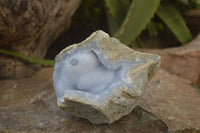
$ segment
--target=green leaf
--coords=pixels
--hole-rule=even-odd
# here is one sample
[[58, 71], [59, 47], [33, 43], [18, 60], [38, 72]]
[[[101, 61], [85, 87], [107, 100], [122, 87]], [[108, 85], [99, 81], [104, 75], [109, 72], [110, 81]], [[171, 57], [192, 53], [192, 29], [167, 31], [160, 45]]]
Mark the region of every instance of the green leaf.
[[159, 6], [159, 8], [156, 13], [159, 17], [169, 28], [181, 43], [184, 44], [192, 40], [192, 37], [190, 32], [189, 31], [189, 30], [186, 25], [183, 19], [179, 13], [174, 7], [169, 4], [165, 3], [165, 4]]
[[108, 24], [109, 30], [111, 34], [111, 36], [113, 36], [119, 27], [120, 25], [115, 21], [113, 17], [108, 11], [107, 9], [106, 13]]
[[159, 5], [160, 1], [161, 0], [133, 0], [130, 7], [125, 19], [115, 35], [115, 37], [119, 38], [121, 42], [122, 42], [128, 45], [128, 43], [130, 43], [136, 39], [136, 38], [142, 31], [145, 27], [150, 21], [157, 9]]
[[37, 64], [45, 66], [54, 66], [55, 62], [54, 60], [42, 59], [35, 58], [21, 54], [15, 52], [9, 51], [2, 49], [0, 49], [0, 53], [1, 53], [12, 56], [16, 57], [25, 61], [27, 61], [34, 64]]
[[108, 22], [110, 33], [111, 31], [111, 35], [115, 35], [114, 34], [117, 30], [122, 22], [123, 22], [124, 18], [126, 15], [127, 10], [129, 6], [128, 4], [127, 4], [129, 0], [105, 0], [107, 15], [106, 13]]
[[126, 8], [124, 4], [123, 5], [123, 0], [105, 0], [106, 6], [108, 9], [108, 11], [115, 21], [119, 24], [121, 24], [121, 23], [123, 20], [126, 14]]

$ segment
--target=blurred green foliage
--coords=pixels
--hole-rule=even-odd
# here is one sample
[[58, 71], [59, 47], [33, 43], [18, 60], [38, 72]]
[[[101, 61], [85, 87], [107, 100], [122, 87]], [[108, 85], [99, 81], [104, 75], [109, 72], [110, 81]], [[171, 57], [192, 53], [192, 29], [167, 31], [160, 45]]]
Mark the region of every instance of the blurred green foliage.
[[165, 4], [161, 4], [158, 9], [156, 13], [157, 16], [160, 17], [160, 18], [169, 28], [172, 32], [182, 44], [184, 44], [192, 40], [192, 37], [189, 30], [186, 25], [183, 19], [178, 11], [178, 10], [175, 9], [171, 4], [167, 3]]
[[[118, 28], [116, 33], [113, 35], [116, 37], [122, 42], [126, 44], [126, 45], [130, 45], [131, 43], [135, 43], [135, 40], [137, 37], [150, 21], [157, 9], [160, 2], [160, 0], [132, 0], [131, 4], [127, 13], [123, 15], [126, 16], [123, 21], [119, 28]], [[137, 44], [134, 46], [133, 44], [133, 47], [136, 47], [139, 45]], [[109, 1], [111, 0], [107, 0], [105, 1]], [[117, 0], [119, 1], [121, 0]]]
[[[109, 14], [107, 15], [109, 19], [108, 18], [109, 27], [111, 34], [118, 38], [122, 42], [129, 46], [136, 48], [141, 48], [141, 45], [138, 45], [138, 41], [141, 33], [144, 30], [148, 31], [151, 36], [157, 36], [160, 31], [164, 31], [166, 29], [170, 29], [173, 34], [174, 34], [181, 44], [185, 44], [192, 40], [191, 34], [183, 19], [181, 14], [185, 12], [192, 9], [199, 9], [200, 5], [197, 0], [149, 0], [151, 1], [145, 0], [132, 0], [130, 4], [125, 7], [119, 5], [123, 2], [127, 0], [109, 0], [105, 0], [106, 6]], [[157, 21], [151, 19], [157, 17]], [[126, 12], [124, 10], [130, 8]], [[130, 0], [126, 1], [128, 2], [130, 3]], [[122, 17], [124, 19], [122, 22]], [[145, 45], [142, 46], [145, 47]]]
[[21, 59], [30, 63], [37, 64], [44, 66], [54, 66], [55, 62], [54, 60], [42, 59], [40, 59], [24, 55], [19, 53], [6, 50], [0, 48], [0, 53], [2, 53], [8, 55], [13, 56], [17, 58]]
[[165, 28], [164, 29], [164, 24], [160, 22], [153, 21], [149, 22], [146, 26], [146, 30], [149, 32], [150, 36], [157, 36], [159, 32], [164, 30]]
[[173, 5], [177, 9], [181, 12], [183, 12], [193, 9], [200, 9], [200, 0], [170, 0], [166, 1], [167, 0], [163, 1], [165, 3], [163, 4], [169, 3]]

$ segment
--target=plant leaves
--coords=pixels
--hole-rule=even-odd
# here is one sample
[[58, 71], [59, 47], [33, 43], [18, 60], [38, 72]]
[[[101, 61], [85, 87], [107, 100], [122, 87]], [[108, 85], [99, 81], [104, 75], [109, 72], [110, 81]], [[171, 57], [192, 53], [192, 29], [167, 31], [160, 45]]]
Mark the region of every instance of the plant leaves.
[[107, 18], [109, 26], [109, 29], [111, 33], [111, 35], [115, 35], [114, 34], [120, 26], [121, 23], [123, 22], [124, 18], [126, 15], [127, 10], [129, 6], [128, 3], [129, 0], [105, 0], [107, 14]]
[[16, 57], [25, 61], [27, 61], [34, 64], [37, 64], [45, 66], [54, 66], [55, 62], [54, 60], [42, 59], [35, 58], [21, 54], [15, 52], [9, 51], [2, 49], [0, 49], [0, 53], [1, 53], [15, 57]]
[[119, 27], [121, 25], [115, 21], [113, 17], [108, 11], [108, 8], [106, 12], [106, 13], [108, 24], [109, 30], [111, 34], [111, 36], [113, 36]]
[[119, 38], [120, 41], [128, 45], [128, 43], [129, 43], [135, 40], [136, 38], [142, 31], [145, 27], [150, 21], [157, 9], [159, 5], [160, 1], [161, 0], [133, 0], [130, 7], [125, 19], [122, 24], [118, 30], [115, 35], [115, 37]]
[[181, 43], [184, 44], [192, 40], [192, 37], [190, 32], [185, 23], [183, 19], [179, 13], [174, 7], [169, 4], [165, 3], [165, 4], [159, 6], [159, 7], [156, 13], [160, 18], [169, 28]]
[[121, 24], [121, 23], [123, 20], [126, 14], [126, 5], [124, 5], [123, 0], [105, 0], [106, 6], [108, 9], [108, 11], [115, 21], [119, 24]]

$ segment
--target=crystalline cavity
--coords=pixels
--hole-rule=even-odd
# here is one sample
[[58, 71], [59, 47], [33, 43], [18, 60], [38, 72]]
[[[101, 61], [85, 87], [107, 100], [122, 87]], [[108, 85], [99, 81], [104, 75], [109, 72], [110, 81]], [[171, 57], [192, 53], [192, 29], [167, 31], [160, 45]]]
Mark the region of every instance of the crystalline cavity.
[[59, 71], [54, 73], [54, 80], [55, 78], [54, 87], [55, 85], [56, 94], [58, 98], [58, 102], [59, 104], [61, 99], [62, 100], [64, 95], [67, 90], [74, 90], [86, 92], [96, 95], [97, 95], [107, 89], [109, 85], [111, 85], [116, 79], [117, 74], [119, 70], [119, 69], [114, 70], [106, 68], [98, 59], [97, 55], [93, 52], [91, 51], [85, 51], [81, 52], [78, 52], [78, 53], [67, 56], [66, 57], [66, 58], [59, 63], [58, 62], [59, 65], [56, 64], [56, 71]]
[[146, 87], [149, 79], [151, 78], [158, 67], [160, 63], [160, 57], [157, 55], [137, 52], [120, 43], [117, 39], [111, 38], [107, 34], [102, 31], [97, 31], [84, 41], [66, 48], [57, 55], [55, 64], [53, 77], [54, 81], [54, 86], [57, 98], [57, 102], [60, 108], [79, 117], [87, 119], [93, 123], [97, 124], [106, 123], [112, 123], [130, 112], [138, 103], [138, 101]]
[[[93, 97], [98, 97], [98, 101], [103, 101], [105, 95], [108, 94], [111, 89], [118, 85], [125, 86], [130, 85], [128, 86], [133, 86], [127, 81], [126, 76], [127, 66], [134, 65], [134, 63], [123, 62], [120, 63], [116, 66], [110, 64], [103, 58], [101, 54], [100, 54], [98, 58], [97, 54], [93, 51], [98, 51], [100, 50], [96, 48], [92, 48], [92, 51], [91, 49], [87, 50], [78, 50], [73, 53], [75, 54], [67, 55], [55, 65], [54, 80], [54, 85], [58, 101], [58, 105], [62, 101], [65, 94], [70, 93], [77, 93], [79, 90], [79, 94], [82, 93], [88, 93], [88, 98]], [[100, 56], [104, 62], [104, 64], [99, 61]], [[106, 67], [110, 65], [110, 69]]]

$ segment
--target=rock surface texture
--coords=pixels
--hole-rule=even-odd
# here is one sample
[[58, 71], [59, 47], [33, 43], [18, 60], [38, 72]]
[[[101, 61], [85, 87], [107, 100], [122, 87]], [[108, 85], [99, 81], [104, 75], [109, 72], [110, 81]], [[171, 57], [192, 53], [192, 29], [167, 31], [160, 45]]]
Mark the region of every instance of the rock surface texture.
[[5, 133], [27, 132], [30, 133], [63, 133], [67, 132], [74, 133], [167, 133], [168, 129], [167, 125], [163, 121], [153, 114], [149, 112], [138, 106], [128, 115], [117, 121], [111, 124], [107, 124], [95, 125], [84, 119], [78, 118], [71, 115], [59, 109], [56, 102], [56, 96], [54, 92], [52, 75], [53, 73], [53, 68], [43, 68], [30, 78], [27, 78], [15, 80], [10, 80], [0, 81], [0, 95], [0, 132]]
[[188, 80], [178, 76], [171, 74], [166, 71], [162, 69], [159, 69], [151, 81], [148, 88], [146, 92], [141, 100], [140, 106], [153, 113], [160, 117], [168, 126], [169, 130], [175, 132], [188, 133], [190, 132], [195, 133], [200, 132], [200, 90], [198, 89], [193, 88], [191, 84], [192, 82]]
[[[0, 47], [9, 50], [17, 52], [26, 55], [39, 58], [43, 58], [44, 57], [49, 46], [65, 29], [69, 27], [71, 20], [72, 16], [80, 4], [81, 0], [21, 0], [0, 0]], [[34, 67], [28, 66], [20, 61], [6, 56], [0, 58], [1, 62], [0, 63], [1, 68], [0, 71], [0, 78], [11, 78], [15, 77], [16, 78], [30, 76], [34, 71]]]
[[110, 36], [102, 31], [96, 31], [84, 41], [78, 44], [75, 44], [61, 51], [56, 57], [56, 62], [54, 74], [54, 85], [56, 92], [59, 107], [67, 112], [82, 118], [86, 118], [94, 124], [111, 123], [130, 113], [137, 105], [139, 100], [147, 86], [148, 82], [151, 78], [159, 66], [160, 62], [160, 57], [156, 55], [138, 52], [133, 50], [122, 44], [116, 38], [110, 38]]
[[200, 86], [200, 33], [193, 41], [181, 47], [169, 48], [162, 50], [154, 49], [156, 50], [140, 50], [143, 51], [151, 53], [158, 54], [161, 56], [161, 67], [169, 72], [185, 78], [191, 80], [191, 81], [199, 86]]

